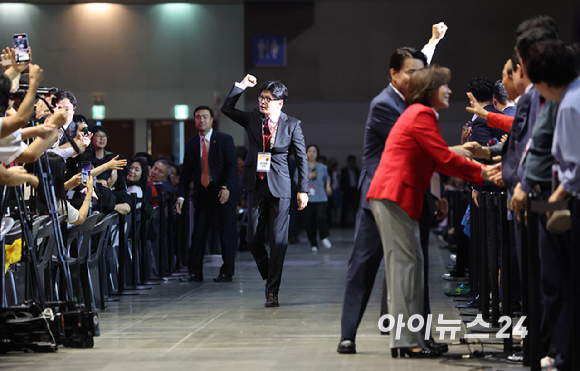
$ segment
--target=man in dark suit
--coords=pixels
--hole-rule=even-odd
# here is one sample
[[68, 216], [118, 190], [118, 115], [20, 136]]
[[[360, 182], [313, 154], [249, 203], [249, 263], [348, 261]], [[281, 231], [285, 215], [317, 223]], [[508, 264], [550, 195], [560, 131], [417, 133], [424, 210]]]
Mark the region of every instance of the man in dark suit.
[[[251, 112], [245, 112], [235, 109], [235, 105], [245, 89], [256, 85], [257, 79], [251, 75], [246, 75], [242, 82], [235, 84], [225, 101], [221, 110], [228, 117], [246, 129], [249, 142], [249, 147], [244, 166], [243, 185], [248, 192], [249, 217], [247, 238], [251, 252], [256, 261], [260, 274], [266, 282], [266, 307], [279, 307], [278, 296], [284, 259], [288, 243], [289, 212], [291, 200], [291, 176], [289, 170], [289, 150], [292, 149], [295, 155], [298, 173], [298, 210], [304, 209], [308, 202], [308, 163], [300, 120], [288, 116], [281, 110], [288, 96], [287, 88], [280, 81], [270, 81], [260, 86], [258, 98], [259, 110], [255, 109]], [[266, 227], [268, 231], [270, 251], [269, 257], [265, 245]]]
[[194, 184], [193, 195], [195, 209], [193, 234], [188, 256], [188, 267], [189, 275], [181, 280], [185, 282], [203, 282], [203, 261], [208, 233], [217, 213], [223, 263], [215, 282], [231, 282], [234, 274], [234, 260], [237, 247], [236, 209], [237, 199], [241, 193], [237, 173], [237, 153], [231, 136], [213, 129], [213, 111], [208, 106], [201, 106], [196, 108], [194, 112], [195, 124], [200, 134], [191, 137], [186, 143], [184, 160], [178, 188], [179, 197], [176, 203], [176, 211], [181, 214], [184, 199], [189, 196], [191, 180]]
[[[357, 330], [367, 305], [383, 255], [383, 251], [379, 233], [369, 205], [365, 198], [384, 149], [386, 140], [394, 124], [406, 108], [404, 101], [404, 96], [408, 87], [410, 75], [413, 70], [424, 68], [430, 61], [434, 53], [435, 45], [444, 37], [447, 27], [443, 22], [432, 26], [432, 37], [422, 51], [406, 47], [397, 49], [390, 59], [390, 72], [391, 82], [371, 103], [365, 130], [364, 152], [363, 157], [363, 167], [358, 186], [360, 194], [360, 201], [356, 216], [355, 233], [355, 243], [349, 262], [344, 294], [341, 323], [341, 340], [337, 349], [340, 354], [356, 353], [355, 340]], [[427, 265], [429, 260], [425, 259]]]
[[[67, 112], [67, 124], [64, 125], [62, 129], [67, 131], [71, 138], [75, 138], [77, 134], [77, 125], [73, 119], [75, 112], [77, 102], [76, 98], [72, 92], [68, 91], [60, 91], [55, 94], [54, 102], [55, 101], [56, 108], [61, 109], [65, 109]], [[60, 148], [65, 148], [70, 147], [70, 144], [64, 145], [69, 142], [67, 137], [64, 135], [59, 135], [59, 144]], [[86, 123], [84, 126], [86, 127]]]

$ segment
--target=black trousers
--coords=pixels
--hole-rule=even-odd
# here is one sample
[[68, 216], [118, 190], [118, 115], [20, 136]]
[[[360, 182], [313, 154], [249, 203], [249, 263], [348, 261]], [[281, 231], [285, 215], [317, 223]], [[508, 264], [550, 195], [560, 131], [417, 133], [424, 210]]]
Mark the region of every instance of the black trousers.
[[[553, 234], [546, 230], [547, 218], [542, 212], [539, 219], [539, 242], [541, 286], [543, 311], [541, 332], [543, 342], [548, 338], [555, 347], [557, 352], [555, 367], [559, 370], [571, 370], [571, 360], [572, 312], [570, 295], [573, 295], [571, 288], [571, 253], [570, 232], [563, 235]], [[551, 191], [543, 191], [540, 195], [541, 201], [548, 201]]]
[[341, 338], [355, 340], [357, 330], [369, 300], [375, 280], [378, 269], [383, 258], [383, 250], [381, 241], [374, 217], [370, 209], [359, 207], [357, 212], [355, 228], [355, 241], [353, 251], [349, 260], [348, 269], [346, 279], [341, 321]]
[[328, 209], [328, 202], [310, 202], [302, 212], [302, 215], [307, 236], [311, 246], [317, 246], [317, 231], [319, 232], [321, 240], [328, 237], [329, 233], [327, 213]]
[[[268, 187], [267, 178], [263, 180], [257, 180], [255, 191], [249, 192], [248, 203], [249, 213], [247, 238], [250, 250], [257, 264], [259, 272], [266, 283], [266, 291], [276, 294], [279, 292], [284, 261], [288, 243], [289, 214], [291, 199], [287, 198], [277, 198], [272, 195]], [[270, 249], [270, 256], [265, 248], [267, 230]]]
[[218, 228], [220, 236], [222, 258], [224, 262], [220, 270], [220, 274], [230, 275], [234, 275], [234, 267], [235, 255], [237, 248], [237, 235], [236, 204], [237, 200], [230, 199], [225, 204], [221, 204], [218, 197], [220, 189], [212, 181], [207, 188], [200, 187], [195, 204], [194, 217], [194, 228], [192, 236], [192, 242], [189, 250], [188, 263], [188, 273], [203, 276], [203, 262], [208, 234], [213, 224], [213, 220], [217, 215], [218, 221]]

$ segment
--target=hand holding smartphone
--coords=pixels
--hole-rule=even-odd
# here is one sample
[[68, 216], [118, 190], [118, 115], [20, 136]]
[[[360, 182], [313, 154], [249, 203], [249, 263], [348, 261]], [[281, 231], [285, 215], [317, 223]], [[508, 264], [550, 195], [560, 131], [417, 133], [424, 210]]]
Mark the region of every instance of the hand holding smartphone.
[[15, 52], [15, 58], [17, 63], [26, 63], [30, 62], [29, 44], [27, 34], [23, 33], [21, 34], [16, 34], [13, 36], [13, 40]]
[[91, 168], [92, 166], [91, 162], [89, 162], [83, 161], [81, 165], [82, 168], [81, 173], [81, 182], [82, 184], [86, 184], [90, 175]]

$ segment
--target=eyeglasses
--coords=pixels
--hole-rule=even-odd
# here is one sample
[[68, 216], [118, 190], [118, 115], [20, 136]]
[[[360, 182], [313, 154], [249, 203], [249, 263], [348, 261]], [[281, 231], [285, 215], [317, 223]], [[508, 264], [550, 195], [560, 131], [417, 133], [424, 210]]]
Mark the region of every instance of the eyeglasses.
[[258, 101], [266, 101], [264, 102], [268, 103], [272, 101], [277, 101], [282, 99], [271, 98], [269, 97], [265, 97], [261, 95], [258, 96]]
[[107, 136], [107, 135], [102, 134], [100, 135], [98, 134], [94, 136], [97, 138], [105, 138], [106, 140]]

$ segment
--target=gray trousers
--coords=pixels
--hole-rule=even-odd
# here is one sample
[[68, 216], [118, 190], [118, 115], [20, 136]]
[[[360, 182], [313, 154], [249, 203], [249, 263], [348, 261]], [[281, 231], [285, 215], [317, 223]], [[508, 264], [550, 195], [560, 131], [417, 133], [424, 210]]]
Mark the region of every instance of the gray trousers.
[[[376, 221], [384, 251], [386, 279], [388, 296], [387, 301], [390, 314], [394, 316], [396, 325], [390, 332], [390, 348], [413, 347], [425, 347], [422, 331], [411, 332], [408, 327], [408, 319], [415, 314], [423, 315], [424, 309], [424, 289], [423, 264], [424, 258], [420, 243], [419, 222], [415, 221], [398, 205], [392, 201], [384, 199], [370, 199], [370, 206]], [[398, 317], [401, 313], [405, 326], [400, 329], [400, 338], [396, 340]], [[417, 326], [418, 322], [414, 320], [413, 325]]]

